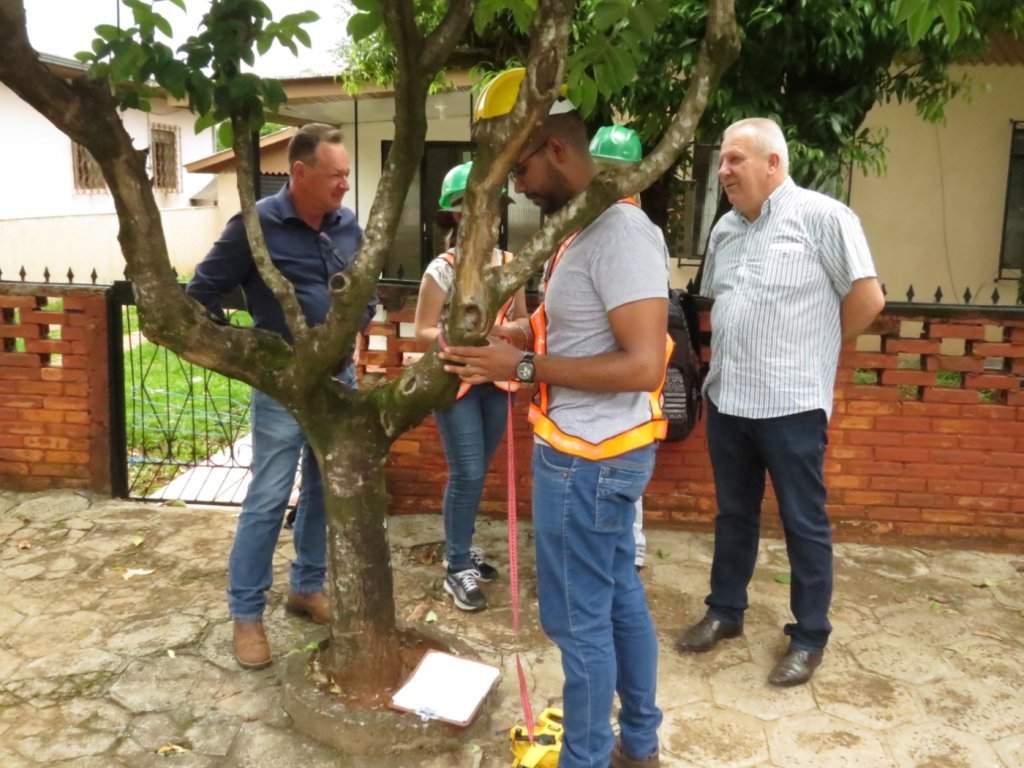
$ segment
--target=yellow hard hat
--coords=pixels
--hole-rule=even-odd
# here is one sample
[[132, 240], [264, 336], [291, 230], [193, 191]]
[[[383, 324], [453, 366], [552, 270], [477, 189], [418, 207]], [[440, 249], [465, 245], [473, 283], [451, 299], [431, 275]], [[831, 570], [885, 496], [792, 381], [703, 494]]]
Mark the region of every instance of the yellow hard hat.
[[474, 120], [486, 119], [508, 114], [514, 106], [519, 93], [519, 89], [525, 75], [525, 68], [518, 67], [503, 71], [487, 83], [481, 91], [475, 105], [473, 116]]
[[[498, 117], [509, 113], [515, 105], [526, 70], [522, 66], [503, 71], [485, 85], [479, 95], [474, 108], [473, 119], [477, 120]], [[558, 114], [574, 110], [575, 106], [566, 98], [567, 88], [563, 85], [560, 91], [560, 97], [551, 106], [549, 114]]]

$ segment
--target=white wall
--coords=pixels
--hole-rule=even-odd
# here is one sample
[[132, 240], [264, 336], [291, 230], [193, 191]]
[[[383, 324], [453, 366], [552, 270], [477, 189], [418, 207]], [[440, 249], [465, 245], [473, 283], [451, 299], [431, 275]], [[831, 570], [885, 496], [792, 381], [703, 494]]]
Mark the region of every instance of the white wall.
[[[44, 268], [63, 281], [69, 266], [82, 281], [96, 268], [101, 284], [123, 277], [124, 264], [116, 238], [117, 226], [112, 197], [108, 192], [84, 193], [74, 190], [71, 140], [6, 87], [0, 84], [0, 108], [3, 130], [0, 140], [0, 163], [6, 183], [0, 186], [0, 270], [4, 279], [18, 279], [17, 274], [24, 265], [28, 281], [41, 280]], [[172, 193], [155, 191], [156, 202], [162, 211], [172, 262], [175, 266], [194, 264], [201, 237], [204, 242], [200, 256], [204, 254], [219, 230], [211, 227], [211, 211], [190, 207], [189, 198], [210, 182], [210, 175], [189, 173], [180, 168], [181, 191]], [[196, 136], [194, 129], [194, 115], [155, 100], [151, 114], [132, 109], [122, 115], [125, 126], [138, 148], [148, 147], [151, 124], [175, 125], [179, 130], [179, 163], [186, 163], [211, 154], [214, 145], [213, 132], [208, 129]]]
[[851, 206], [862, 219], [881, 279], [892, 301], [905, 301], [906, 288], [912, 284], [918, 301], [931, 301], [937, 287], [943, 288], [943, 303], [960, 303], [966, 288], [976, 297], [972, 303], [988, 304], [994, 288], [1001, 294], [1000, 303], [1013, 303], [1016, 297], [1016, 280], [997, 281], [1011, 139], [1011, 120], [1024, 120], [1024, 67], [978, 66], [956, 69], [955, 74], [966, 73], [973, 82], [970, 99], [960, 98], [948, 106], [945, 125], [927, 124], [917, 116], [912, 105], [879, 105], [868, 116], [866, 126], [887, 131], [888, 167], [884, 177], [855, 176], [851, 188]]

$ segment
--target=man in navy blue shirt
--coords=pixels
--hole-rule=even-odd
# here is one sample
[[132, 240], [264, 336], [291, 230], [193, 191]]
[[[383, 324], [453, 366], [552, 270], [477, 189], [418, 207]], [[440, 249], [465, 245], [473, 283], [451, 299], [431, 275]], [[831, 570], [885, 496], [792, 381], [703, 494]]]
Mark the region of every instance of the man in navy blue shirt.
[[[272, 656], [262, 622], [267, 592], [272, 582], [272, 561], [297, 469], [301, 461], [302, 479], [293, 537], [296, 555], [290, 567], [290, 589], [285, 609], [323, 624], [331, 622], [330, 605], [323, 588], [326, 569], [326, 526], [321, 478], [316, 460], [297, 422], [281, 404], [254, 388], [250, 408], [252, 435], [252, 477], [241, 511], [228, 566], [228, 604], [234, 623], [234, 655], [241, 667], [257, 669], [271, 665]], [[277, 269], [291, 282], [308, 325], [322, 324], [331, 305], [328, 278], [352, 265], [363, 233], [352, 211], [340, 206], [349, 185], [350, 163], [340, 130], [323, 123], [303, 126], [292, 139], [288, 147], [289, 183], [275, 195], [258, 201], [256, 206], [269, 253]], [[257, 271], [240, 212], [231, 218], [185, 290], [219, 319], [224, 319], [222, 296], [241, 286], [255, 326], [292, 340], [280, 305]], [[350, 352], [339, 366], [338, 379], [349, 386], [356, 387], [355, 370]], [[364, 331], [376, 309], [375, 298], [365, 308], [360, 329]]]

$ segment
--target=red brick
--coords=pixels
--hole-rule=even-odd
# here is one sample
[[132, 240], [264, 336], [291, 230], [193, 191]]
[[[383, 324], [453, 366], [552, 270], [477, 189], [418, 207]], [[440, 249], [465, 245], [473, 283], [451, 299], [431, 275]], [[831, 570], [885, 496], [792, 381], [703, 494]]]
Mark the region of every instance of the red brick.
[[56, 382], [44, 382], [40, 381], [30, 382], [27, 381], [16, 384], [14, 388], [20, 395], [60, 395], [63, 391], [63, 385]]
[[901, 493], [905, 493], [924, 492], [927, 484], [927, 479], [923, 478], [911, 478], [903, 474], [897, 477], [885, 477], [883, 476], [870, 478], [870, 486], [872, 490], [887, 491], [893, 491]]
[[936, 376], [934, 373], [905, 369], [897, 370], [883, 371], [881, 380], [883, 385], [892, 385], [907, 384], [927, 387], [936, 385]]
[[50, 463], [83, 464], [89, 464], [90, 456], [89, 452], [74, 451], [48, 450], [45, 456], [45, 460]]
[[867, 510], [868, 518], [876, 520], [901, 521], [916, 521], [920, 520], [921, 514], [920, 510], [906, 507], [872, 507]]
[[[932, 461], [938, 464], [949, 464], [967, 466], [972, 466], [986, 463], [986, 458], [981, 452], [977, 451], [934, 449], [931, 453], [931, 457]], [[948, 467], [946, 471], [948, 474]]]
[[965, 356], [930, 356], [926, 359], [925, 364], [926, 370], [932, 371], [980, 372], [984, 370], [984, 360], [977, 358]]
[[930, 460], [930, 449], [922, 448], [898, 447], [888, 447], [880, 446], [875, 448], [875, 458], [880, 462], [901, 462], [900, 471], [902, 472], [902, 463], [923, 463]]
[[[877, 460], [873, 461], [848, 461], [844, 463], [845, 470], [853, 474], [868, 476], [897, 476], [903, 474], [904, 468], [902, 464], [894, 461], [884, 461]], [[876, 449], [876, 456], [878, 451], [884, 449]]]
[[858, 504], [868, 506], [891, 506], [895, 504], [897, 496], [895, 493], [887, 492], [881, 492], [868, 490], [864, 491], [851, 490], [844, 493], [844, 499], [847, 504]]
[[53, 396], [55, 397], [47, 397], [43, 398], [43, 407], [54, 410], [73, 411], [81, 411], [85, 405], [82, 399], [78, 398]]
[[39, 356], [22, 353], [8, 353], [0, 352], [0, 367], [13, 367], [38, 368], [42, 366], [42, 362]]
[[930, 507], [947, 507], [950, 501], [949, 495], [933, 493], [899, 493], [898, 498], [898, 506], [917, 508]]
[[975, 523], [975, 515], [969, 512], [960, 512], [943, 509], [921, 509], [921, 520], [925, 522], [961, 524], [968, 525]]
[[848, 385], [840, 387], [846, 399], [851, 400], [868, 400], [882, 402], [899, 402], [899, 394], [896, 389], [889, 387], [885, 387], [878, 385]]
[[4, 475], [23, 476], [28, 474], [28, 465], [24, 463], [19, 463], [3, 461], [0, 461], [0, 475]]
[[[993, 433], [993, 425], [985, 421], [962, 419], [935, 419], [933, 422], [933, 430], [938, 433], [947, 433], [961, 435], [969, 434], [978, 435], [985, 435]], [[999, 430], [1002, 425], [996, 424], [994, 429]]]
[[983, 340], [985, 336], [984, 326], [980, 325], [968, 325], [937, 323], [932, 323], [929, 329], [929, 336], [934, 339], [953, 338], [973, 340]]
[[979, 511], [1010, 511], [1011, 507], [1011, 499], [1003, 497], [994, 497], [964, 496], [955, 499], [955, 505], [959, 508], [973, 509]]
[[894, 523], [893, 530], [900, 537], [913, 537], [932, 538], [938, 536], [940, 532], [940, 526], [934, 523], [914, 522], [900, 522]]
[[976, 404], [980, 401], [976, 390], [966, 390], [947, 388], [930, 387], [925, 389], [923, 396], [925, 403], [956, 403], [970, 405]]
[[1001, 436], [991, 435], [965, 435], [960, 438], [959, 443], [961, 448], [970, 450], [971, 449], [987, 451], [1002, 451], [1011, 452], [1015, 450], [1016, 440], [1013, 436]]
[[840, 489], [848, 489], [863, 490], [872, 487], [872, 479], [868, 477], [845, 474], [831, 476], [828, 478], [826, 484], [830, 492]]
[[85, 480], [89, 480], [88, 467], [77, 464], [62, 464], [38, 463], [30, 466], [30, 475], [61, 478], [76, 478]]
[[964, 387], [971, 389], [980, 389], [1017, 390], [1020, 386], [1020, 380], [1015, 376], [1010, 375], [988, 374], [966, 374], [964, 380]]
[[986, 496], [1011, 496], [1017, 498], [1024, 498], [1024, 483], [1004, 482], [995, 481], [997, 482], [985, 482], [982, 487], [981, 493]]
[[870, 430], [874, 428], [874, 419], [862, 416], [853, 416], [841, 415], [832, 419], [831, 424], [831, 429], [836, 430]]
[[872, 431], [862, 431], [858, 430], [845, 433], [845, 437], [851, 445], [878, 446], [898, 446], [902, 445], [904, 436], [899, 433]]
[[0, 295], [0, 308], [9, 308], [29, 310], [33, 310], [37, 308], [36, 297], [32, 296], [8, 295]]
[[891, 416], [900, 413], [901, 409], [900, 404], [893, 402], [885, 402], [857, 401], [855, 402], [850, 402], [847, 407], [847, 413], [853, 416], [859, 415], [866, 416]]
[[981, 493], [982, 485], [980, 481], [961, 479], [933, 479], [928, 482], [928, 490], [934, 493], [938, 493], [952, 495], [976, 495]]
[[[10, 395], [0, 395], [0, 408], [7, 408], [23, 410], [34, 410], [43, 407], [43, 397], [29, 394], [21, 394], [13, 391]], [[20, 386], [15, 388], [20, 390]]]
[[915, 433], [905, 435], [903, 439], [903, 444], [912, 447], [926, 447], [932, 449], [957, 449], [960, 445], [960, 441], [958, 437], [954, 435], [945, 435], [926, 433], [919, 434]]
[[44, 456], [44, 452], [40, 450], [9, 448], [2, 448], [0, 451], [0, 462], [5, 462], [9, 461], [18, 462], [38, 462], [42, 460]]
[[23, 420], [31, 422], [52, 423], [63, 422], [68, 413], [63, 411], [52, 411], [40, 409], [32, 409], [34, 410], [25, 411], [22, 416]]
[[850, 368], [866, 370], [885, 369], [896, 369], [899, 364], [899, 360], [896, 355], [880, 353], [863, 352], [845, 353], [841, 356], [841, 366]]
[[874, 428], [879, 431], [885, 432], [914, 433], [928, 433], [932, 432], [932, 420], [928, 418], [919, 418], [904, 416], [894, 417], [878, 417], [875, 419]]
[[[951, 404], [911, 402], [907, 401], [902, 404], [902, 409], [904, 417], [943, 417], [956, 418], [961, 415], [961, 406]], [[933, 390], [926, 390], [926, 394], [931, 391], [939, 392], [944, 390], [938, 389]]]
[[1006, 357], [1015, 358], [1024, 357], [1024, 347], [1009, 343], [977, 342], [971, 345], [971, 353], [978, 357], [983, 358], [987, 357], [992, 358]]
[[29, 448], [46, 449], [67, 449], [72, 442], [66, 438], [46, 436], [26, 436], [23, 438], [25, 447]]
[[1024, 453], [1020, 452], [1009, 452], [995, 451], [989, 455], [987, 463], [992, 466], [1013, 467], [1017, 467], [1024, 468]]

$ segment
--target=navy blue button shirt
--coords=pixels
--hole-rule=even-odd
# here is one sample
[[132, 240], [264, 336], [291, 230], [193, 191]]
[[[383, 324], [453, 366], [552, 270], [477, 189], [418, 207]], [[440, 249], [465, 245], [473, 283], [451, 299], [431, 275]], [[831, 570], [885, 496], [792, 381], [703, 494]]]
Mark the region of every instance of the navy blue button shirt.
[[[296, 212], [286, 184], [276, 195], [259, 200], [256, 206], [269, 253], [277, 269], [293, 284], [299, 304], [309, 326], [323, 323], [332, 301], [327, 282], [332, 275], [352, 265], [363, 233], [351, 210], [343, 207], [324, 216], [319, 231], [312, 229]], [[281, 306], [259, 274], [247, 238], [240, 211], [230, 219], [220, 237], [200, 264], [186, 288], [187, 293], [208, 308], [214, 316], [223, 319], [222, 296], [241, 286], [256, 328], [278, 332], [290, 343], [293, 339], [287, 328]], [[373, 297], [366, 307], [360, 322], [360, 330], [364, 331], [376, 311], [377, 298]]]

